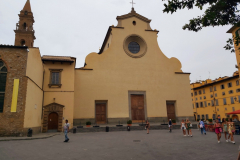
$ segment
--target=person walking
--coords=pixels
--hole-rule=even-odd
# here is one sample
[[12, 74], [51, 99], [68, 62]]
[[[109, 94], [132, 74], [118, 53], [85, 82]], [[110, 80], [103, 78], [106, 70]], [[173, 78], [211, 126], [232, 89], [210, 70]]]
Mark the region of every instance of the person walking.
[[186, 136], [186, 128], [184, 119], [182, 119], [181, 124], [181, 130], [183, 131], [183, 135]]
[[199, 125], [201, 130], [201, 134], [205, 133], [204, 134], [206, 135], [205, 125], [203, 121], [203, 119], [201, 120]]
[[222, 120], [222, 126], [225, 137], [226, 142], [228, 142], [227, 134], [228, 132], [228, 123], [224, 117]]
[[218, 117], [218, 122], [221, 123], [221, 119], [219, 114]]
[[172, 121], [173, 120], [169, 119], [169, 125], [168, 123], [169, 127], [169, 132], [173, 131], [172, 130]]
[[220, 132], [221, 125], [218, 120], [217, 118], [215, 121], [216, 122], [213, 127], [215, 130], [216, 135], [217, 134], [218, 143], [220, 143], [221, 135], [221, 130]]
[[[235, 144], [234, 138], [233, 135], [234, 131], [235, 133], [235, 128], [234, 121], [233, 123], [231, 118], [229, 118], [228, 125], [228, 131], [229, 135], [228, 138], [229, 140], [228, 141], [234, 144]], [[231, 136], [231, 141], [230, 139]]]
[[69, 125], [68, 120], [64, 121], [66, 122], [63, 128], [64, 128], [65, 140], [64, 142], [68, 142], [69, 140], [68, 136], [67, 135], [68, 131], [69, 133]]
[[146, 122], [146, 126], [145, 126], [147, 130], [147, 134], [149, 134], [150, 125], [147, 119]]
[[192, 134], [191, 127], [192, 129], [192, 125], [190, 121], [188, 120], [190, 119], [186, 119], [186, 126], [188, 135], [189, 137], [189, 133], [192, 138], [193, 135]]

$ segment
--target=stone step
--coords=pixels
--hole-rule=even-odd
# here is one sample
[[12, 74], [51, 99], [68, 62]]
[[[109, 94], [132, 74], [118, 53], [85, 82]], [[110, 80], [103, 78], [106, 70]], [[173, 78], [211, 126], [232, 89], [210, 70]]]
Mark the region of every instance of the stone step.
[[[88, 128], [76, 128], [76, 132], [78, 133], [78, 132], [82, 133], [80, 132], [106, 132], [106, 127], [90, 127]], [[151, 127], [150, 125], [150, 130], [169, 130], [168, 125], [152, 125]], [[109, 132], [120, 131], [127, 131], [127, 126], [124, 126], [120, 127], [109, 127]], [[137, 130], [145, 130], [145, 126], [130, 126], [130, 130], [132, 131]], [[180, 125], [173, 125], [173, 129], [179, 129], [180, 131]], [[197, 124], [193, 124], [192, 130], [193, 129], [197, 129]], [[71, 131], [72, 133], [72, 128]]]

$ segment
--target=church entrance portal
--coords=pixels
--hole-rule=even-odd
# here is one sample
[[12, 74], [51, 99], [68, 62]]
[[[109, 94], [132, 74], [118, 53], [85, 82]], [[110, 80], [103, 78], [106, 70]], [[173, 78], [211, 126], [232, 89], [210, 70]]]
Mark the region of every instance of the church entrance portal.
[[96, 103], [96, 123], [99, 124], [105, 124], [106, 122], [106, 116], [107, 118], [106, 113], [106, 103]]
[[168, 119], [174, 120], [172, 119], [176, 120], [175, 109], [175, 102], [167, 102], [167, 113]]
[[49, 114], [48, 121], [48, 130], [57, 130], [58, 128], [58, 114], [55, 112], [53, 112]]
[[133, 95], [135, 94], [131, 95], [131, 111], [132, 121], [135, 122], [143, 122], [141, 121], [145, 120], [144, 104], [144, 95]]

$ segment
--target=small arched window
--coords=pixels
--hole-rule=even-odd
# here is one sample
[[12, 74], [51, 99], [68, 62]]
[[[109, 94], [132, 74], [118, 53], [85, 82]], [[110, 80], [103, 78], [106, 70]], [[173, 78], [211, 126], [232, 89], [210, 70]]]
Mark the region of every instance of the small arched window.
[[5, 92], [6, 85], [7, 75], [7, 68], [5, 64], [1, 59], [0, 62], [0, 113], [4, 112], [3, 111], [4, 102]]
[[23, 38], [20, 43], [21, 43], [21, 46], [25, 46], [25, 40]]
[[27, 24], [25, 22], [23, 25], [24, 30], [25, 29], [27, 28]]

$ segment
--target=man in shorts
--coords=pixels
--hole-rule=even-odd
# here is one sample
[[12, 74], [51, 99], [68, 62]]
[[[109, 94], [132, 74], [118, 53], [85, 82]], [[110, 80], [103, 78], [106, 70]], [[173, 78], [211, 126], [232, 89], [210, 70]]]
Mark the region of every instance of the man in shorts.
[[68, 136], [67, 135], [68, 131], [69, 133], [69, 125], [68, 120], [64, 121], [66, 122], [63, 128], [64, 130], [65, 137], [65, 141], [63, 142], [68, 142], [69, 140]]
[[172, 128], [172, 122], [170, 118], [169, 121], [169, 125], [168, 123], [169, 127], [169, 132], [171, 132]]

